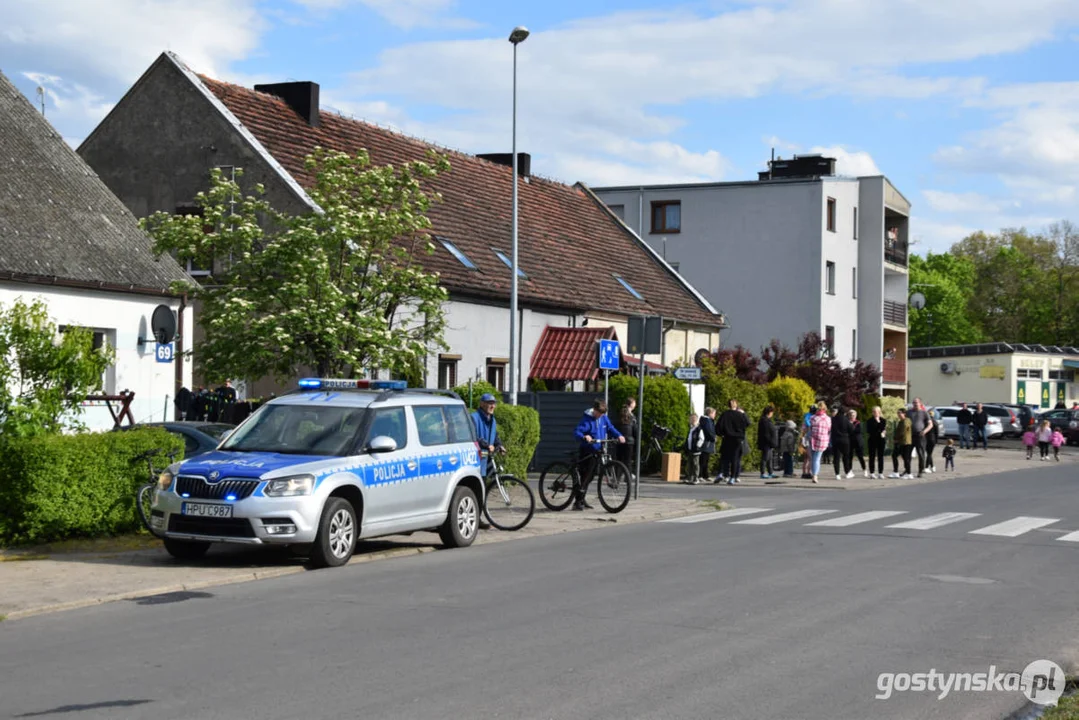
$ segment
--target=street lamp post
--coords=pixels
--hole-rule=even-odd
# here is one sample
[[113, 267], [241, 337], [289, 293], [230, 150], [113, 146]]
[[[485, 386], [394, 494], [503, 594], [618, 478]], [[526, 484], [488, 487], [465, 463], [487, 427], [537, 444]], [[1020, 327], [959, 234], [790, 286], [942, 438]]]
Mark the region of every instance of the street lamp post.
[[512, 199], [511, 282], [510, 316], [509, 381], [509, 401], [512, 406], [517, 404], [518, 383], [517, 372], [518, 355], [517, 330], [518, 306], [518, 158], [516, 149], [517, 81], [517, 46], [529, 36], [529, 32], [524, 26], [517, 26], [511, 33], [508, 39], [513, 45], [513, 102], [512, 125], [512, 176], [513, 180]]

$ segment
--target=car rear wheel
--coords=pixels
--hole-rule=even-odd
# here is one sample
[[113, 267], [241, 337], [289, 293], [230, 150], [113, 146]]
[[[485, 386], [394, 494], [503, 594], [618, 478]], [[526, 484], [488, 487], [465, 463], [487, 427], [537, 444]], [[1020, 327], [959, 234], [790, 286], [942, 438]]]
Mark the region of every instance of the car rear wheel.
[[163, 540], [166, 551], [173, 557], [180, 560], [196, 560], [202, 558], [208, 550], [211, 544], [210, 542], [200, 541], [181, 540], [172, 538], [166, 538]]
[[480, 515], [480, 508], [474, 492], [466, 486], [460, 485], [454, 491], [446, 520], [439, 531], [440, 538], [445, 546], [451, 548], [466, 547], [472, 544], [478, 532]]
[[317, 568], [341, 566], [348, 562], [354, 552], [358, 537], [358, 523], [355, 509], [345, 498], [331, 497], [324, 506], [316, 539], [312, 547], [310, 564]]

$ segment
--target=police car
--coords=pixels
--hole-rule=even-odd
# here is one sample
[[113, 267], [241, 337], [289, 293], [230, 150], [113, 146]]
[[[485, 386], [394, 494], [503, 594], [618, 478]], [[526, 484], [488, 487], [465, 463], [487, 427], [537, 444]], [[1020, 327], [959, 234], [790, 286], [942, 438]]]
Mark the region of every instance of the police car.
[[297, 391], [267, 402], [224, 439], [215, 451], [173, 465], [159, 477], [151, 508], [151, 525], [173, 557], [197, 560], [213, 543], [307, 545], [312, 566], [341, 566], [349, 560], [359, 539], [423, 530], [436, 530], [447, 547], [463, 547], [472, 544], [479, 527], [482, 497], [481, 464], [473, 428], [465, 404], [452, 392], [408, 389], [403, 381], [303, 379]]

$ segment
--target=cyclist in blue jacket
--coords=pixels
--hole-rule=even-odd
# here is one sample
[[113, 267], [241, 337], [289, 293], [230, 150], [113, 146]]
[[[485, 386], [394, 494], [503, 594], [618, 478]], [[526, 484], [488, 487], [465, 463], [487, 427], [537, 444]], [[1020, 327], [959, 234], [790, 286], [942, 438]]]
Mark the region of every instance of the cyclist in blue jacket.
[[489, 453], [485, 469], [485, 474], [489, 474], [493, 468], [490, 455], [495, 452], [504, 452], [505, 450], [498, 435], [496, 419], [493, 414], [497, 401], [494, 395], [490, 393], [486, 393], [481, 396], [479, 408], [471, 415], [480, 449]]
[[620, 433], [607, 416], [607, 405], [602, 399], [596, 399], [592, 409], [586, 412], [575, 430], [575, 436], [579, 443], [579, 458], [581, 485], [578, 489], [573, 508], [578, 511], [591, 508], [586, 499], [587, 488], [596, 468], [597, 460], [596, 456], [602, 446], [600, 441], [607, 439], [608, 434], [617, 438], [620, 443], [625, 443], [625, 437]]

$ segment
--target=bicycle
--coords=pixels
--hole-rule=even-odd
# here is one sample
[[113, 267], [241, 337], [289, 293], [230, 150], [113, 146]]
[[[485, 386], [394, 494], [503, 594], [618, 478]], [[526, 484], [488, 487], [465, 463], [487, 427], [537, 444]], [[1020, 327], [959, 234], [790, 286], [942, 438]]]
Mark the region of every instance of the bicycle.
[[648, 465], [654, 457], [662, 457], [665, 451], [660, 443], [668, 438], [672, 431], [669, 427], [660, 426], [654, 422], [651, 429], [647, 446], [647, 451], [642, 458], [641, 463], [642, 469]]
[[[625, 508], [630, 498], [632, 484], [630, 471], [625, 465], [612, 457], [607, 446], [618, 439], [599, 440], [601, 447], [596, 456], [596, 464], [593, 476], [601, 505], [610, 513], [616, 514]], [[541, 501], [550, 511], [561, 511], [570, 505], [581, 483], [579, 468], [587, 459], [575, 459], [571, 453], [570, 461], [555, 461], [545, 467], [539, 479], [539, 493]]]
[[[161, 531], [153, 526], [152, 522], [153, 518], [151, 509], [155, 492], [158, 486], [158, 477], [161, 473], [153, 467], [153, 458], [160, 456], [164, 452], [160, 449], [151, 449], [132, 458], [132, 463], [143, 461], [147, 463], [150, 482], [139, 487], [136, 493], [136, 504], [138, 517], [147, 530], [156, 537], [163, 537]], [[170, 466], [174, 461], [177, 451], [167, 453]]]
[[533, 517], [535, 506], [534, 494], [526, 482], [503, 472], [503, 466], [496, 453], [481, 452], [481, 458], [490, 458], [492, 469], [487, 478], [483, 509], [485, 517], [492, 526], [502, 531], [516, 531], [528, 524]]

